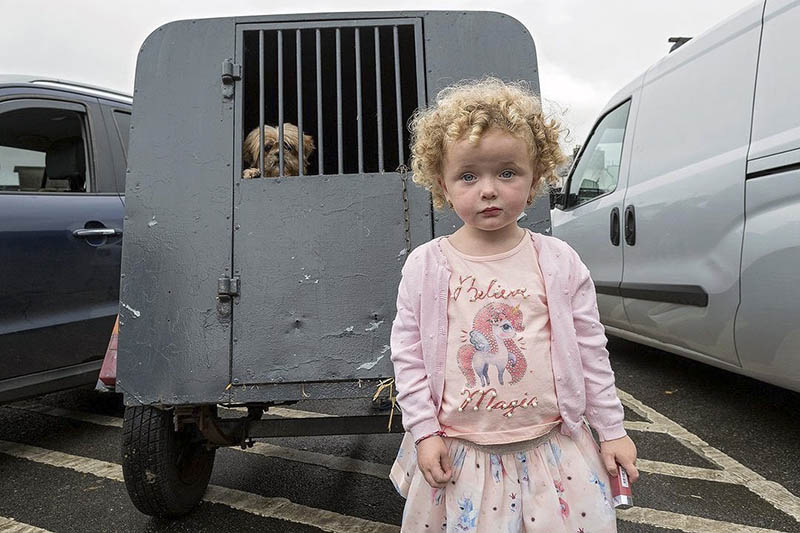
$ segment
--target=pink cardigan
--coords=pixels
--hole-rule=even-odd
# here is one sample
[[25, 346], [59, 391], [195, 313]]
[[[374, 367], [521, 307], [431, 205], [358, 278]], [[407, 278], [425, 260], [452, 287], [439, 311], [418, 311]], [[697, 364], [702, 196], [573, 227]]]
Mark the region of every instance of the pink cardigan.
[[[612, 440], [626, 435], [623, 425], [623, 409], [614, 385], [614, 375], [609, 362], [604, 329], [599, 320], [594, 286], [589, 271], [572, 248], [560, 239], [530, 232], [544, 279], [551, 324], [552, 362], [563, 434], [574, 435], [580, 430], [584, 415], [602, 440]], [[439, 237], [414, 249], [409, 255], [402, 270], [402, 278], [398, 289], [397, 310], [391, 333], [391, 357], [394, 367], [398, 403], [402, 409], [404, 426], [414, 440], [441, 430], [437, 417], [443, 391], [447, 333], [447, 304], [450, 270], [439, 243]]]

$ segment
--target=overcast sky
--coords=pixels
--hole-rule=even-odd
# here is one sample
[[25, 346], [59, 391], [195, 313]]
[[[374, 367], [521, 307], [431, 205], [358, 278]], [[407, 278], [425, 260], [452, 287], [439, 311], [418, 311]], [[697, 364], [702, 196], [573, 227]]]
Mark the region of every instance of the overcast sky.
[[296, 1], [194, 0], [190, 1], [124, 0], [0, 0], [0, 73], [29, 74], [68, 79], [132, 93], [136, 57], [140, 45], [151, 31], [168, 21], [190, 18], [307, 12], [447, 9], [500, 11], [515, 17], [529, 29], [536, 43], [540, 72], [540, 83], [543, 99], [558, 103], [563, 121], [573, 132], [567, 144], [581, 143], [607, 100], [621, 87], [667, 53], [670, 36], [696, 36], [753, 2], [749, 0], [665, 0], [660, 2], [641, 0], [495, 0], [489, 3], [470, 0], [409, 0], [405, 2], [382, 0]]

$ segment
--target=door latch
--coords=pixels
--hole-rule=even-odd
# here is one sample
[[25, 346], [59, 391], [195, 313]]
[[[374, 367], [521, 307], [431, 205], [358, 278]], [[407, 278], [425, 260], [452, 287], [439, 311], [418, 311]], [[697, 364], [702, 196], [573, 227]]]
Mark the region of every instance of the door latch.
[[240, 80], [242, 75], [242, 65], [235, 63], [229, 58], [222, 61], [222, 72], [221, 76], [222, 86], [222, 92], [223, 100], [229, 100], [233, 98], [234, 92], [234, 82]]
[[217, 306], [218, 314], [222, 317], [227, 317], [231, 315], [233, 299], [234, 296], [239, 296], [240, 280], [239, 278], [225, 276], [218, 279]]

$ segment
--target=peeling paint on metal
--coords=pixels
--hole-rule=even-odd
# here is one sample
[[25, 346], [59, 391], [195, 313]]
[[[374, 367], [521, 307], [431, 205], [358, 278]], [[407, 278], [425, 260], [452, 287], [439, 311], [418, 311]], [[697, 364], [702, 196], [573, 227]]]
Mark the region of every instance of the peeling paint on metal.
[[141, 312], [133, 308], [127, 304], [123, 302], [121, 302], [122, 307], [123, 307], [128, 310], [133, 314], [134, 318], [137, 318], [141, 316]]
[[380, 355], [375, 361], [362, 364], [355, 368], [358, 370], [364, 369], [365, 370], [370, 370], [376, 366], [384, 357], [384, 355]]
[[369, 327], [365, 328], [365, 332], [366, 330], [367, 332], [377, 330], [384, 321], [385, 320], [381, 320], [376, 322], [371, 322]]

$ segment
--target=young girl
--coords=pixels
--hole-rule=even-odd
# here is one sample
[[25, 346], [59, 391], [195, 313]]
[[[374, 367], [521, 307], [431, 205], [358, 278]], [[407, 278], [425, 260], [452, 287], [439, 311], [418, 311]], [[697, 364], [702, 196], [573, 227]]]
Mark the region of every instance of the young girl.
[[[518, 217], [544, 185], [555, 180], [555, 170], [565, 159], [558, 145], [559, 125], [544, 119], [539, 101], [525, 86], [491, 78], [443, 90], [432, 107], [418, 112], [412, 121], [412, 165], [414, 181], [431, 192], [436, 209], [448, 204], [465, 224], [455, 232], [417, 247], [408, 257], [403, 268], [391, 338], [392, 360], [406, 434], [390, 476], [399, 493], [406, 498], [402, 531], [556, 532], [585, 533], [616, 531], [615, 513], [609, 489], [609, 475], [617, 476], [616, 462], [625, 467], [632, 481], [637, 479], [635, 447], [623, 428], [623, 409], [617, 395], [590, 273], [574, 251], [563, 241], [525, 230], [517, 224]], [[585, 415], [602, 440], [599, 450], [583, 420]]]

